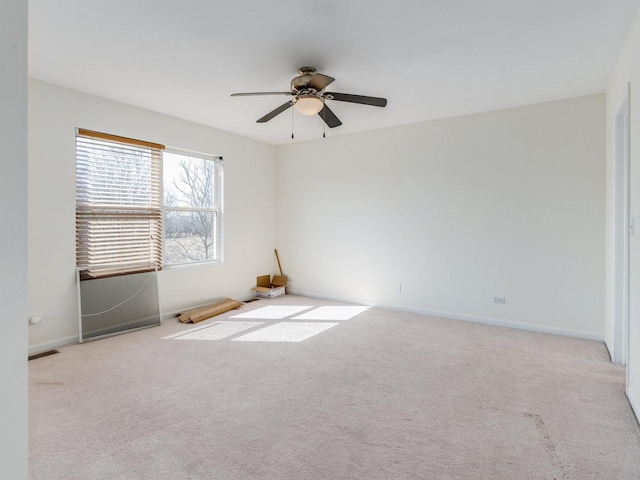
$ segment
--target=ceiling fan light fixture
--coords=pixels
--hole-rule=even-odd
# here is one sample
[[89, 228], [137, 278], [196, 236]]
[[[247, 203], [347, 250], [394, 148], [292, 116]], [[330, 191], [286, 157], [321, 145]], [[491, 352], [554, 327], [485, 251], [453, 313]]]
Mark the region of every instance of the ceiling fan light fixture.
[[295, 107], [301, 114], [309, 116], [314, 115], [320, 112], [324, 108], [324, 103], [322, 99], [318, 97], [309, 95], [311, 96], [299, 96], [296, 101], [294, 105]]

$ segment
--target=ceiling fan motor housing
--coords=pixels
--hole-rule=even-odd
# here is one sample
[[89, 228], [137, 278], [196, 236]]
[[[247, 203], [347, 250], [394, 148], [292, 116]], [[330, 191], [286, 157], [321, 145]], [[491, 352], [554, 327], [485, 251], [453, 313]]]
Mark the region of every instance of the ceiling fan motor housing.
[[309, 87], [309, 83], [313, 77], [316, 73], [316, 68], [312, 67], [303, 67], [299, 69], [300, 76], [293, 78], [291, 82], [291, 86], [292, 90], [298, 91], [307, 90], [313, 90], [313, 93], [316, 93], [316, 90]]

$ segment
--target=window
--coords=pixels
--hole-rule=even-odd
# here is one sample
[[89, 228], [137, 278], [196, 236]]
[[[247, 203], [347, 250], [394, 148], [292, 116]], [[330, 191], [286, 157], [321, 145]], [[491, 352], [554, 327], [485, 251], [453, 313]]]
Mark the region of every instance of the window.
[[168, 265], [221, 260], [222, 158], [177, 151], [166, 152], [163, 145], [79, 129], [76, 136], [76, 257], [77, 266], [86, 268], [81, 271], [82, 280], [161, 269], [163, 264]]
[[211, 261], [219, 261], [221, 257], [221, 227], [222, 179], [222, 158], [212, 157], [177, 150], [163, 152], [163, 193], [165, 230], [164, 231], [164, 265], [171, 265]]
[[88, 267], [80, 273], [82, 279], [96, 278], [150, 270], [161, 267], [162, 223], [160, 170], [162, 145], [79, 129], [76, 136], [77, 167], [76, 172], [76, 254], [78, 267]]

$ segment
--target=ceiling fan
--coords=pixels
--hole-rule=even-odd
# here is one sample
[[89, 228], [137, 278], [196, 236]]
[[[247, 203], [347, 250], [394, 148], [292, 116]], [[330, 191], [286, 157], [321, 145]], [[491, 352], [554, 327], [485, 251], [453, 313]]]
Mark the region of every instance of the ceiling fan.
[[333, 100], [382, 107], [386, 106], [387, 100], [383, 98], [349, 94], [333, 92], [326, 92], [325, 88], [335, 80], [334, 78], [318, 73], [315, 67], [303, 67], [299, 69], [300, 75], [292, 79], [290, 92], [267, 92], [235, 93], [230, 96], [289, 95], [293, 98], [256, 121], [259, 123], [265, 123], [293, 106], [301, 113], [305, 115], [313, 115], [318, 114], [331, 129], [343, 124], [326, 104], [326, 100]]

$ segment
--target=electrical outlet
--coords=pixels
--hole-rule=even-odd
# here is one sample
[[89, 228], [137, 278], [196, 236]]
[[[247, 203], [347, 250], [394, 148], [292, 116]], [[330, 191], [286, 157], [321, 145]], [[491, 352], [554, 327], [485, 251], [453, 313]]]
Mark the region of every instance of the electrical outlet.
[[493, 303], [496, 304], [504, 304], [506, 303], [506, 299], [507, 298], [503, 297], [494, 296], [493, 299]]

